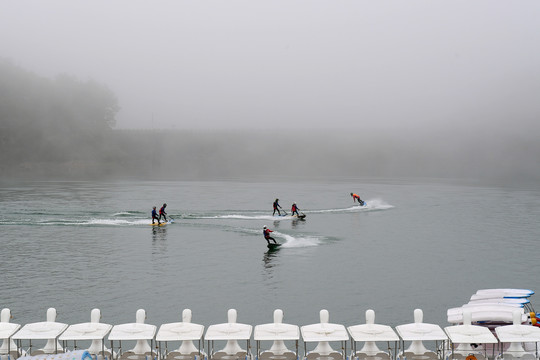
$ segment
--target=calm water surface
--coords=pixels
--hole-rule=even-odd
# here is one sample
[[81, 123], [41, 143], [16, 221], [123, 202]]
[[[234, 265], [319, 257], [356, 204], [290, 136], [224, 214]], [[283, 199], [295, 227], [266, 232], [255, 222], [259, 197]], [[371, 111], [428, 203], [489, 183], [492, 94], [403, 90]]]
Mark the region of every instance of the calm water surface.
[[[501, 188], [437, 181], [370, 181], [310, 182], [309, 183], [185, 182], [34, 182], [0, 185], [0, 230], [2, 247], [0, 307], [10, 307], [17, 323], [44, 321], [47, 307], [56, 307], [59, 313], [56, 321], [73, 323], [89, 321], [90, 309], [97, 307], [102, 310], [102, 321], [113, 324], [133, 322], [137, 308], [147, 309], [147, 323], [158, 324], [179, 321], [182, 308], [192, 308], [194, 322], [206, 325], [225, 322], [227, 309], [237, 308], [239, 322], [255, 325], [270, 322], [274, 308], [283, 308], [286, 322], [302, 325], [318, 322], [318, 311], [323, 308], [330, 310], [330, 321], [348, 326], [363, 323], [365, 309], [376, 310], [376, 322], [394, 326], [413, 321], [413, 309], [424, 309], [424, 321], [446, 326], [446, 309], [462, 305], [478, 288], [513, 287], [539, 290], [540, 189]], [[288, 212], [294, 200], [307, 216], [305, 221], [271, 217], [271, 203], [277, 197]], [[158, 206], [168, 202], [168, 212], [176, 222], [161, 228], [151, 227], [149, 217], [152, 205]], [[261, 231], [263, 224], [273, 229], [276, 239], [284, 244], [280, 250], [268, 253]], [[358, 193], [369, 203], [366, 208], [352, 207], [351, 190]]]

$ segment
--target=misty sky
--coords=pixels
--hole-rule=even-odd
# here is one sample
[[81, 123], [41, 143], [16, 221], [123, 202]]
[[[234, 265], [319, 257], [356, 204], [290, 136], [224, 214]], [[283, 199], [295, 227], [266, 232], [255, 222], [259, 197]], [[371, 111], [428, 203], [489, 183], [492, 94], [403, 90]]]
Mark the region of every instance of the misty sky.
[[270, 129], [311, 128], [350, 128], [361, 133], [373, 129], [431, 129], [445, 127], [498, 128], [503, 131], [530, 133], [531, 129], [539, 130], [540, 116], [540, 0], [449, 0], [443, 1], [323, 0], [203, 0], [183, 1], [87, 0], [0, 0], [0, 56], [28, 70], [49, 78], [66, 72], [82, 80], [92, 79], [107, 85], [117, 94], [121, 110], [117, 117], [119, 128], [225, 129], [230, 128]]

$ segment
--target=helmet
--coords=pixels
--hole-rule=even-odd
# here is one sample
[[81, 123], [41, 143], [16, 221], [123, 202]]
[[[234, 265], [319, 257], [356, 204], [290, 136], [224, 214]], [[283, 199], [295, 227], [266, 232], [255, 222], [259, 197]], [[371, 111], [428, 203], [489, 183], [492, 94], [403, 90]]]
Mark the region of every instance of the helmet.
[[166, 207], [168, 205], [165, 203], [162, 205]]
[[153, 209], [156, 209], [156, 206], [153, 206]]
[[266, 229], [267, 228], [266, 224], [264, 227], [263, 225], [263, 229]]
[[353, 194], [351, 191], [350, 195], [352, 196]]

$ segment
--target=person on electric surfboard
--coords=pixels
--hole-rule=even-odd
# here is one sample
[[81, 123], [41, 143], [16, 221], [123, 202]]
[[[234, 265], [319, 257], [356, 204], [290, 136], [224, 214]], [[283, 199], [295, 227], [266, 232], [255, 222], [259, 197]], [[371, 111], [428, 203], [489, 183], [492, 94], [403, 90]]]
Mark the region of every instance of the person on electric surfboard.
[[277, 244], [276, 240], [272, 237], [270, 235], [271, 232], [274, 232], [266, 227], [268, 226], [263, 226], [263, 233], [264, 237], [268, 244], [270, 244], [270, 240], [271, 240], [276, 244]]
[[295, 202], [292, 204], [291, 211], [291, 215], [297, 214], [295, 215], [300, 216], [298, 212], [299, 208], [297, 206]]
[[152, 216], [152, 224], [155, 224], [155, 220], [157, 220], [159, 226], [160, 224], [160, 220], [157, 213], [156, 208], [156, 206], [153, 206], [153, 209], [151, 214]]
[[279, 209], [281, 208], [281, 207], [278, 202], [280, 200], [276, 198], [273, 204], [273, 216], [274, 216], [276, 211], [279, 213], [277, 214], [281, 216], [281, 213]]
[[166, 223], [167, 221], [167, 216], [166, 218], [167, 213], [166, 213], [165, 209], [167, 205], [165, 202], [161, 208], [160, 207], [159, 214], [159, 220], [161, 220], [162, 216], [165, 220]]
[[360, 196], [356, 194], [351, 192], [350, 194], [353, 198], [353, 202], [355, 202], [355, 200], [358, 200], [359, 205], [363, 206], [365, 201], [361, 200]]

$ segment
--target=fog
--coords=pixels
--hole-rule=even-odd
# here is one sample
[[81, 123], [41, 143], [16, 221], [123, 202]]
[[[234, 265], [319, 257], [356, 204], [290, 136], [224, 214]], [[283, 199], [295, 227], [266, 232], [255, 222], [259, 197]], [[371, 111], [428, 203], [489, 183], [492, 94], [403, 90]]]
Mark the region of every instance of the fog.
[[[25, 130], [39, 127], [44, 144], [38, 156], [20, 158], [15, 173], [50, 175], [50, 166], [44, 166], [49, 151], [65, 157], [53, 156], [60, 172], [82, 177], [108, 175], [210, 178], [243, 175], [338, 176], [391, 176], [478, 177], [506, 182], [540, 180], [540, 152], [537, 143], [540, 123], [540, 2], [533, 0], [515, 2], [499, 0], [417, 1], [388, 2], [367, 0], [322, 1], [318, 0], [136, 1], [0, 0], [0, 56], [13, 66], [2, 75], [23, 70], [37, 79], [18, 93], [3, 79], [0, 108], [3, 148], [10, 146], [11, 152], [2, 158], [2, 176], [7, 176], [6, 163], [13, 170], [12, 153], [18, 153], [22, 144], [5, 129], [16, 123]], [[91, 102], [79, 117], [95, 118], [78, 122], [68, 133], [50, 130], [56, 113], [49, 110], [63, 101], [62, 116], [72, 118], [76, 112], [74, 102], [66, 98], [59, 77], [66, 73], [83, 92], [97, 89]], [[88, 144], [83, 152], [75, 149], [82, 143], [73, 139], [73, 134], [88, 133], [88, 127], [78, 126], [84, 122], [102, 122], [103, 111], [114, 118], [106, 120], [112, 131], [101, 129], [83, 142]], [[32, 117], [22, 111], [27, 105], [12, 106], [14, 92], [18, 98], [40, 99], [39, 104], [33, 104]], [[41, 97], [35, 83], [45, 83], [43, 92], [55, 91], [60, 97]], [[140, 165], [131, 154], [138, 153], [153, 166]], [[59, 138], [71, 138], [71, 144], [52, 145]], [[266, 163], [274, 169], [267, 174]], [[66, 130], [67, 123], [56, 126]]]

